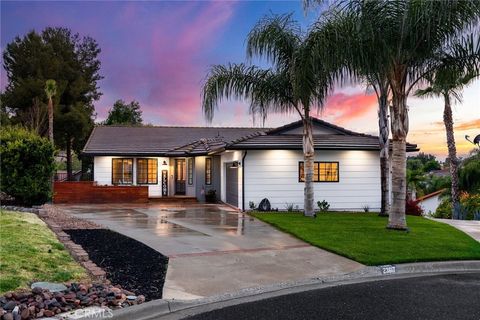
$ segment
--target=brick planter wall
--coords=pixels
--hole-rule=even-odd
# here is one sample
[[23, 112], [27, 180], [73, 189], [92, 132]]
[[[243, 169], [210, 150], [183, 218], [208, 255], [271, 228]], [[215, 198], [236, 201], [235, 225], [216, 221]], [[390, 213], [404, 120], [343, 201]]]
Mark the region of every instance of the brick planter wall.
[[87, 181], [55, 182], [54, 189], [53, 203], [58, 204], [94, 203], [148, 203], [148, 186], [98, 186], [95, 182]]

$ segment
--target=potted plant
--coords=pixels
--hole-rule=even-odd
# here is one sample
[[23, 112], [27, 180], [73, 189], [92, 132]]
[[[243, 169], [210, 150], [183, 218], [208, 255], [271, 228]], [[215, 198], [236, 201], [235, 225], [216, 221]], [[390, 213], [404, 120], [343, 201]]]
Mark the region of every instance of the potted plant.
[[207, 191], [205, 195], [205, 201], [208, 203], [215, 203], [216, 201], [216, 190], [212, 189], [211, 189]]

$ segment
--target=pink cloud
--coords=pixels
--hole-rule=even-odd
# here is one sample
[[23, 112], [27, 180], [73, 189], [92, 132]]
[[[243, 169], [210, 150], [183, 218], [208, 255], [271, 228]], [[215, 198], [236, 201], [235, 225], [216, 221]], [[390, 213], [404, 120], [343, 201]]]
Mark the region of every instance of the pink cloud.
[[364, 116], [377, 107], [377, 97], [373, 94], [368, 95], [361, 93], [345, 94], [347, 93], [336, 93], [329, 97], [325, 106], [323, 116], [330, 119], [335, 123], [342, 124]]

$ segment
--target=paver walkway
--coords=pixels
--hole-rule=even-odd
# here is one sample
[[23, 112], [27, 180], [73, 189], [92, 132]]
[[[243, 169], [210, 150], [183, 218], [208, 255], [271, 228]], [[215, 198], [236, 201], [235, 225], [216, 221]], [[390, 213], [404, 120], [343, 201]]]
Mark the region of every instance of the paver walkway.
[[184, 208], [167, 208], [159, 204], [137, 205], [107, 205], [60, 206], [63, 210], [75, 216], [89, 220], [140, 241], [166, 255], [170, 258], [164, 290], [163, 298], [189, 299], [231, 292], [241, 289], [287, 281], [293, 281], [309, 278], [349, 273], [364, 268], [362, 264], [309, 245], [266, 224], [245, 214], [235, 212], [225, 206], [197, 205]]

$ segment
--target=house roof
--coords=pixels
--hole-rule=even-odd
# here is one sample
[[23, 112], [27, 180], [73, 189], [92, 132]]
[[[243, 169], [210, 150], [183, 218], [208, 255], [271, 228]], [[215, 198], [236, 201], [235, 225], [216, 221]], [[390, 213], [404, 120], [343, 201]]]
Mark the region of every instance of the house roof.
[[443, 193], [446, 189], [442, 189], [437, 191], [436, 191], [432, 193], [425, 195], [416, 199], [416, 202], [420, 202], [433, 197], [439, 195]]
[[[188, 156], [212, 154], [227, 149], [237, 150], [256, 149], [302, 149], [302, 121], [297, 121], [278, 128], [212, 127], [192, 127], [154, 126], [138, 127], [116, 126], [96, 126], [84, 148], [83, 153], [89, 155], [122, 155], [141, 156], [145, 155], [168, 156]], [[314, 134], [314, 144], [317, 149], [379, 150], [378, 137], [351, 131], [318, 119], [313, 118]], [[407, 151], [418, 151], [415, 144], [407, 144]]]
[[184, 127], [162, 126], [155, 127], [151, 126], [137, 127], [119, 126], [96, 126], [92, 132], [83, 150], [83, 154], [94, 155], [154, 155], [181, 154], [190, 151], [201, 152], [205, 153], [214, 148], [220, 144], [224, 145], [228, 142], [257, 133], [261, 130], [267, 130], [269, 129], [251, 128], [213, 127]]

